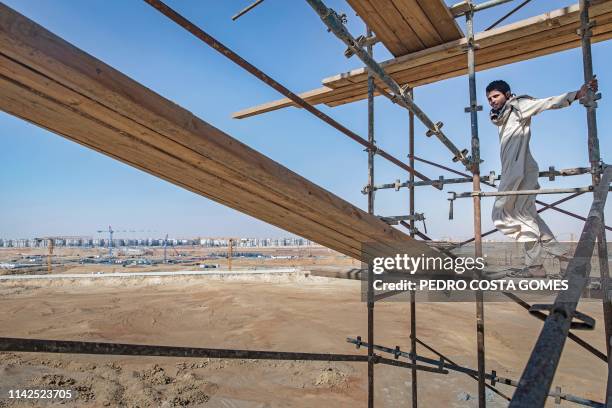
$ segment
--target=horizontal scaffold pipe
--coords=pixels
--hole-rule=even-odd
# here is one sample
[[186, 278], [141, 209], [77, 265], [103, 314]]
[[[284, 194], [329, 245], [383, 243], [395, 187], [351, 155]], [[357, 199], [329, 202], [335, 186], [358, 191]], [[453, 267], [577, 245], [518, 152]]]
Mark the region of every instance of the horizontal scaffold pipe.
[[[403, 182], [387, 183], [374, 186], [373, 190], [389, 189], [410, 188], [411, 185], [416, 186], [414, 187], [435, 184], [441, 185], [446, 184], [456, 184], [472, 182], [472, 177], [468, 176], [460, 178], [445, 178], [441, 176], [440, 178], [429, 181], [420, 181], [412, 183], [409, 181]], [[556, 177], [564, 177], [581, 175], [590, 173], [591, 172], [590, 168], [580, 167], [576, 168], [543, 171], [539, 172], [539, 177], [553, 179]], [[482, 176], [484, 180], [488, 181], [488, 185], [494, 186], [493, 182], [501, 179], [502, 175], [493, 175], [493, 177]]]
[[[587, 187], [563, 188], [544, 188], [537, 190], [527, 190], [505, 191], [475, 191], [464, 193], [459, 193], [454, 196], [456, 198], [465, 198], [477, 196], [482, 197], [494, 197], [516, 195], [526, 195], [549, 194], [585, 193], [593, 191], [593, 186], [589, 186]], [[608, 187], [608, 191], [612, 188]]]
[[[438, 360], [420, 355], [413, 355], [412, 353], [403, 351], [398, 347], [392, 348], [374, 344], [372, 348], [393, 355], [396, 359], [400, 356], [409, 359], [415, 359], [426, 364], [430, 364], [441, 369], [446, 369], [452, 371], [464, 373], [471, 376], [477, 376], [478, 370], [448, 362], [443, 357]], [[554, 392], [549, 392], [548, 396], [552, 398], [557, 398], [590, 407], [604, 408], [606, 406], [599, 402], [569, 394], [556, 391]], [[508, 378], [499, 376], [493, 371], [490, 373], [485, 373], [485, 378], [493, 384], [499, 383], [514, 387], [518, 387], [518, 382]], [[347, 342], [357, 345], [359, 347], [368, 347], [369, 343], [363, 341], [359, 338], [347, 338]]]
[[486, 197], [521, 195], [555, 194], [574, 193], [584, 193], [593, 191], [593, 186], [586, 186], [588, 187], [568, 188], [545, 189], [523, 190], [509, 191], [487, 192], [479, 191], [459, 193], [454, 196], [456, 198], [467, 198], [475, 196]]
[[[29, 352], [75, 354], [110, 355], [145, 356], [195, 358], [242, 359], [271, 360], [323, 361], [367, 362], [369, 357], [365, 355], [325, 353], [293, 352], [207, 348], [153, 345], [146, 345], [119, 343], [72, 341], [68, 340], [55, 340], [0, 337], [0, 352]], [[418, 370], [445, 374], [449, 372], [436, 367], [425, 366], [391, 360], [376, 356], [376, 363], [409, 368], [414, 367]]]

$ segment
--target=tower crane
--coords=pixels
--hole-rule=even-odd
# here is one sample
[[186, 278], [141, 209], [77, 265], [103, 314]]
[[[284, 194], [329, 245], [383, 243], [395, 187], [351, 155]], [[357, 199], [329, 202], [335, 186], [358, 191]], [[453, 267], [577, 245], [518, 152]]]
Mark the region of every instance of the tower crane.
[[68, 240], [72, 239], [77, 240], [88, 240], [93, 237], [87, 236], [46, 236], [48, 237], [43, 237], [33, 238], [37, 242], [42, 242], [46, 241], [48, 249], [47, 264], [47, 269], [48, 273], [51, 273], [52, 267], [52, 258], [55, 246], [55, 240]]
[[109, 225], [107, 229], [103, 229], [95, 231], [98, 233], [103, 233], [108, 232], [109, 234], [108, 248], [109, 250], [109, 259], [111, 259], [113, 255], [113, 234], [116, 233], [125, 233], [130, 232], [134, 233], [151, 232], [156, 232], [151, 230], [144, 231], [146, 230], [135, 231], [137, 230], [115, 230]]
[[112, 257], [113, 238], [113, 234], [117, 231], [114, 231], [110, 225], [109, 225], [107, 230], [98, 230], [95, 232], [99, 233], [108, 232], [109, 234], [108, 248], [109, 250], [109, 259], [113, 258]]
[[226, 240], [228, 244], [227, 260], [228, 262], [228, 270], [232, 271], [232, 262], [234, 246], [236, 243], [240, 241], [240, 239], [238, 238], [231, 237], [229, 238], [220, 238], [218, 239]]
[[[167, 251], [168, 239], [168, 235], [167, 233], [164, 239], [164, 247], [163, 245], [164, 251], [164, 264], [167, 263]], [[174, 249], [174, 253], [176, 256], [180, 256], [180, 255], [174, 246], [174, 244], [171, 244], [173, 251]]]

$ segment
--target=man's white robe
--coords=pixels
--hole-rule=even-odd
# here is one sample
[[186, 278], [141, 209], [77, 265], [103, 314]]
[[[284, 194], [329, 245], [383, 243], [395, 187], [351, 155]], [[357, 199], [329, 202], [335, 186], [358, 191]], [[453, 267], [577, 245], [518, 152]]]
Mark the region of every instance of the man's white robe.
[[[557, 109], [569, 106], [575, 99], [576, 92], [570, 92], [562, 95], [541, 99], [535, 99], [528, 97], [513, 97], [507, 101], [497, 122], [499, 133], [502, 170], [498, 191], [510, 191], [538, 189], [538, 166], [530, 152], [529, 145], [531, 134], [531, 118], [538, 113], [550, 109]], [[547, 243], [553, 244], [554, 236], [550, 229], [537, 213], [535, 203], [536, 195], [514, 195], [512, 196], [499, 196], [495, 201], [492, 216], [495, 227], [504, 234], [520, 242], [526, 242], [533, 247], [534, 242]], [[550, 244], [550, 250], [544, 248], [548, 252], [560, 255], [559, 249]]]

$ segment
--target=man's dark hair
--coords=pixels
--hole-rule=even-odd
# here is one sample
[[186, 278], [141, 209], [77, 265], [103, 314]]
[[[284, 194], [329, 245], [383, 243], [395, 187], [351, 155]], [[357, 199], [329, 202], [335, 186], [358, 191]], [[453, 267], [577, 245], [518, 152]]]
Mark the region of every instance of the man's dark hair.
[[486, 92], [487, 94], [492, 91], [496, 90], [504, 94], [504, 95], [509, 92], [511, 91], [510, 87], [508, 83], [502, 80], [495, 80], [490, 83], [486, 88]]

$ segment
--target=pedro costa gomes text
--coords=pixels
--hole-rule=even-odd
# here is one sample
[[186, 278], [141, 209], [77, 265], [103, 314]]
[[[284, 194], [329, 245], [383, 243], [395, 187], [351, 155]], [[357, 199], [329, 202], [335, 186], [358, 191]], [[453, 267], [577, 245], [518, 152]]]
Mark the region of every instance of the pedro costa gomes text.
[[379, 291], [383, 290], [400, 291], [416, 290], [439, 291], [462, 291], [466, 290], [499, 291], [513, 291], [517, 290], [526, 291], [533, 291], [546, 290], [559, 291], [568, 289], [568, 280], [524, 279], [517, 282], [510, 280], [473, 280], [468, 282], [464, 280], [427, 280], [423, 279], [416, 282], [402, 280], [398, 282], [384, 282], [376, 279], [373, 283], [374, 290]]

